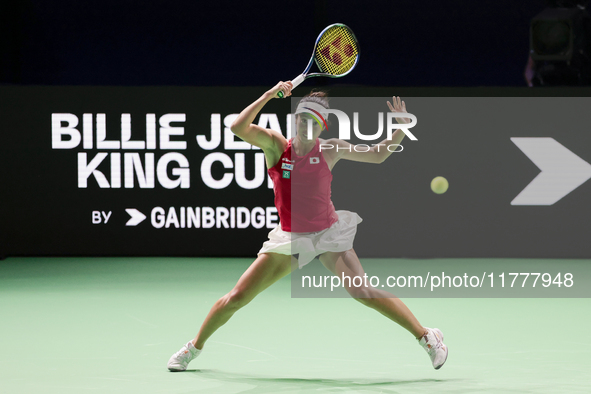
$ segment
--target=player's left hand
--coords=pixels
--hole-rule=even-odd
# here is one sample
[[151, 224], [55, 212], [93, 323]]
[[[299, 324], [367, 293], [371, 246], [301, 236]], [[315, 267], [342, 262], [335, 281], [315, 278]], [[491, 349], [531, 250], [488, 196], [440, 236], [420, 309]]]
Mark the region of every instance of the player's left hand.
[[[391, 112], [399, 112], [397, 113], [403, 112], [407, 112], [406, 108], [405, 103], [404, 101], [401, 101], [400, 97], [396, 96], [393, 96], [393, 104], [391, 104], [388, 100], [387, 102], [389, 109], [390, 107]], [[405, 118], [395, 117], [396, 121], [400, 124], [404, 124], [412, 122], [410, 118]]]

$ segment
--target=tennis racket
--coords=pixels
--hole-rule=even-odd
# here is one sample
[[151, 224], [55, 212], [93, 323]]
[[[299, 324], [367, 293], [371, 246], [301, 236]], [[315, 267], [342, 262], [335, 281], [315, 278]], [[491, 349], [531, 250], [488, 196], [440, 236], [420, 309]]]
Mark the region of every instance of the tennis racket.
[[[354, 69], [358, 62], [360, 53], [358, 41], [351, 29], [347, 26], [343, 24], [337, 23], [327, 27], [321, 32], [316, 40], [313, 52], [308, 64], [303, 73], [292, 80], [293, 88], [295, 88], [305, 80], [314, 77], [324, 77], [337, 78], [342, 77], [348, 74]], [[309, 73], [314, 61], [321, 72]], [[284, 98], [284, 91], [279, 91], [276, 95], [280, 98]]]

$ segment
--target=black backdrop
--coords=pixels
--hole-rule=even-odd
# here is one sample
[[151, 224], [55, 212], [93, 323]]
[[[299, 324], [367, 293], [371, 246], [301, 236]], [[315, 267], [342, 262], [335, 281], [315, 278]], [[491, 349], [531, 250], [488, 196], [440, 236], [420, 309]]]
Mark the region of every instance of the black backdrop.
[[[311, 53], [315, 37], [328, 24], [339, 22], [349, 25], [359, 38], [362, 51], [358, 69], [345, 79], [330, 82], [378, 86], [524, 86], [523, 73], [529, 50], [529, 24], [531, 19], [545, 7], [544, 0], [449, 0], [401, 1], [379, 0], [361, 2], [352, 0], [252, 1], [230, 1], [154, 0], [147, 2], [128, 0], [77, 1], [72, 0], [5, 0], [0, 3], [0, 83], [48, 85], [118, 85], [269, 86], [280, 80], [292, 79], [302, 71]], [[328, 83], [319, 79], [310, 83]]]

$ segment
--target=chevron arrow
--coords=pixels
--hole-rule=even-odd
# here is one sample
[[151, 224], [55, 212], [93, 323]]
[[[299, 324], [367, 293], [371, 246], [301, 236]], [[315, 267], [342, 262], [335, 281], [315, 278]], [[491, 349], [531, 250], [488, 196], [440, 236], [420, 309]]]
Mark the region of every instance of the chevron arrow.
[[142, 222], [146, 217], [145, 215], [136, 209], [130, 208], [132, 209], [126, 209], [126, 211], [130, 216], [131, 218], [127, 221], [126, 226], [135, 226]]
[[552, 138], [511, 138], [511, 141], [542, 171], [512, 200], [511, 205], [534, 205], [547, 206], [552, 205], [564, 197], [591, 178], [591, 165]]

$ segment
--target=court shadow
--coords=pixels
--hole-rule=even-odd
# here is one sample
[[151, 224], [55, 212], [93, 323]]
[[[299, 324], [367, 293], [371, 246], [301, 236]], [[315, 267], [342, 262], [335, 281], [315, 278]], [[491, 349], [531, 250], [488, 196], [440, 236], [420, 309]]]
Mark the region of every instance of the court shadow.
[[[399, 393], [396, 389], [401, 389], [406, 385], [424, 384], [429, 385], [453, 381], [458, 379], [420, 379], [414, 380], [347, 378], [348, 379], [325, 379], [287, 378], [256, 376], [239, 374], [214, 370], [199, 369], [185, 371], [204, 379], [209, 379], [230, 384], [241, 383], [255, 386], [240, 392], [243, 393], [268, 393], [289, 392], [336, 391], [349, 390], [366, 392]], [[215, 393], [223, 393], [223, 388], [217, 387]], [[431, 392], [436, 392], [435, 387], [432, 387]], [[232, 384], [232, 390], [237, 389]]]

